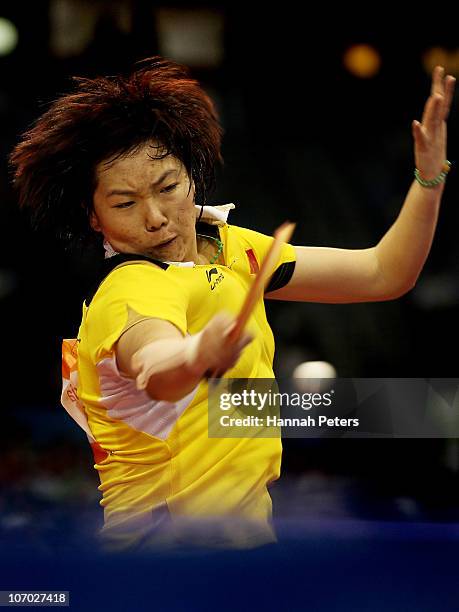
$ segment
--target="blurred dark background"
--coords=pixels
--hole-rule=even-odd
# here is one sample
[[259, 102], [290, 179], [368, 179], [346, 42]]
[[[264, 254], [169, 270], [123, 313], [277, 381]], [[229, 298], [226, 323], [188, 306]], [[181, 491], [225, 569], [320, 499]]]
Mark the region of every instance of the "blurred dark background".
[[[217, 103], [225, 131], [223, 151], [225, 162], [214, 202], [238, 204], [230, 222], [270, 234], [285, 218], [298, 222], [293, 243], [362, 249], [375, 244], [394, 221], [413, 178], [412, 118], [420, 119], [429, 90], [431, 69], [439, 62], [453, 75], [459, 76], [459, 36], [453, 19], [404, 18], [381, 5], [358, 10], [302, 7], [292, 2], [273, 5], [177, 2], [52, 0], [30, 3], [19, 0], [0, 4], [0, 99], [1, 143], [0, 190], [2, 239], [0, 243], [0, 299], [3, 390], [0, 459], [0, 532], [5, 539], [18, 532], [44, 547], [63, 531], [77, 539], [100, 524], [98, 485], [86, 439], [60, 407], [60, 345], [62, 338], [75, 336], [80, 320], [82, 298], [91, 276], [91, 263], [84, 253], [67, 254], [53, 236], [31, 231], [27, 218], [19, 212], [8, 171], [7, 157], [20, 135], [58, 94], [69, 89], [71, 75], [92, 76], [126, 71], [139, 59], [159, 53], [186, 63]], [[289, 376], [296, 365], [307, 360], [328, 360], [342, 377], [456, 377], [459, 303], [458, 180], [457, 163], [447, 180], [438, 229], [429, 259], [415, 289], [397, 301], [352, 305], [267, 303], [277, 342], [276, 370], [280, 376]], [[283, 478], [273, 490], [276, 517], [316, 518], [320, 517], [445, 522], [458, 520], [459, 460], [457, 440], [285, 440]], [[458, 108], [456, 96], [449, 124], [449, 160], [458, 160]]]

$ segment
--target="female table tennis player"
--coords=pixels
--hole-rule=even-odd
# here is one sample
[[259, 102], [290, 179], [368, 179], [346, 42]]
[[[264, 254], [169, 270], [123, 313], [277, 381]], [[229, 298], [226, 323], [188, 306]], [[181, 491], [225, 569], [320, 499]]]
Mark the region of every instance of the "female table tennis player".
[[[213, 103], [184, 67], [160, 57], [143, 61], [130, 75], [76, 80], [74, 90], [58, 98], [23, 137], [10, 156], [21, 205], [31, 210], [37, 224], [47, 222], [66, 240], [90, 239], [100, 244], [102, 268], [90, 294], [85, 298], [74, 358], [80, 417], [93, 445], [105, 516], [104, 539], [113, 550], [150, 546], [162, 541], [179, 542], [193, 520], [208, 526], [198, 543], [238, 547], [254, 546], [274, 541], [268, 484], [279, 476], [282, 444], [278, 438], [208, 438], [207, 426], [208, 372], [235, 378], [272, 378], [274, 340], [266, 318], [262, 295], [251, 305], [249, 321], [236, 337], [231, 335], [237, 316], [272, 244], [274, 238], [226, 223], [230, 207], [208, 206], [220, 153], [221, 129]], [[432, 242], [449, 163], [446, 159], [446, 125], [455, 79], [436, 66], [421, 122], [412, 122], [416, 174], [397, 219], [375, 247], [359, 250], [282, 245], [269, 275], [264, 297], [269, 299], [339, 303], [391, 300], [411, 290], [421, 270]]]

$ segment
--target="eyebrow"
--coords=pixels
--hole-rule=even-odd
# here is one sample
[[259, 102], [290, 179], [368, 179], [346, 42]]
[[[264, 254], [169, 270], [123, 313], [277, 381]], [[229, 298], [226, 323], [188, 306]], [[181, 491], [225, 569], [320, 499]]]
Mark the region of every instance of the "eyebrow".
[[[110, 197], [116, 195], [137, 195], [137, 192], [134, 190], [121, 190], [115, 189], [108, 192], [106, 197]], [[162, 183], [169, 175], [173, 173], [177, 173], [177, 169], [169, 169], [162, 174], [155, 182], [151, 184], [151, 187], [155, 187]]]

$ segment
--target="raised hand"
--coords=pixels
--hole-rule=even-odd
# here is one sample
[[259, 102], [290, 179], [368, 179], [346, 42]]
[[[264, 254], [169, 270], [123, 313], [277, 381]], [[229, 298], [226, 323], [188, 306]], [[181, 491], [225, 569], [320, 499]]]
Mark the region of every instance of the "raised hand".
[[415, 143], [415, 164], [423, 180], [431, 180], [437, 177], [442, 171], [446, 170], [445, 163], [447, 156], [447, 121], [455, 86], [456, 79], [450, 75], [444, 75], [444, 67], [436, 66], [433, 71], [432, 78], [431, 93], [425, 104], [421, 123], [415, 120], [412, 124], [412, 131]]

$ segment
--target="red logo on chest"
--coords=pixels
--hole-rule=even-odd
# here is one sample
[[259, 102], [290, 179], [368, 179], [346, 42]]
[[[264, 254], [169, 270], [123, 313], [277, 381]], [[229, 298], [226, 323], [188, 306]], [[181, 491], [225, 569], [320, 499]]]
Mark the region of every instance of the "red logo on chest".
[[253, 249], [247, 249], [246, 252], [250, 267], [250, 273], [254, 275], [258, 273], [259, 269], [259, 265]]

